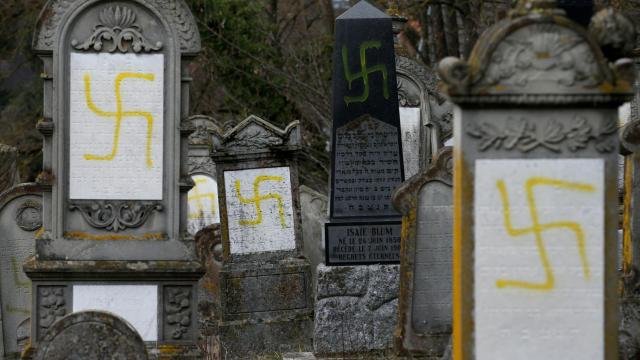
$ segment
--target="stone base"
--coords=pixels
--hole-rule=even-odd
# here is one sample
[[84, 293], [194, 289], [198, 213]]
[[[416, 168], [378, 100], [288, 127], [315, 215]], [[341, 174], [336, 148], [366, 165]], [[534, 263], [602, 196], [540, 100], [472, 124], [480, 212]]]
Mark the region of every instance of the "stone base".
[[[53, 329], [52, 323], [75, 311], [84, 310], [77, 300], [89, 303], [93, 310], [110, 311], [120, 316], [136, 327], [136, 320], [140, 320], [136, 329], [148, 346], [150, 359], [165, 359], [169, 360], [190, 359], [199, 359], [203, 357], [197, 346], [198, 337], [197, 282], [204, 272], [200, 264], [194, 261], [43, 261], [32, 257], [24, 265], [24, 271], [32, 281], [32, 291], [33, 295], [32, 316], [35, 320], [31, 328], [31, 348], [36, 349], [44, 334]], [[140, 311], [133, 313], [129, 310], [132, 302], [137, 302]], [[155, 323], [146, 321], [153, 318], [157, 319]], [[109, 299], [102, 299], [105, 294]]]
[[255, 323], [250, 323], [246, 321], [232, 322], [222, 322], [219, 327], [220, 340], [222, 344], [220, 358], [228, 360], [235, 359], [253, 359], [261, 355], [297, 351], [311, 351], [312, 327], [311, 317], [300, 317], [302, 318], [278, 321]]
[[313, 353], [309, 352], [299, 352], [295, 353], [286, 353], [282, 355], [282, 360], [317, 360], [317, 359]]
[[252, 359], [260, 355], [296, 351], [306, 351], [311, 350], [313, 305], [310, 279], [309, 262], [305, 259], [287, 258], [278, 260], [225, 263], [220, 273], [221, 299], [221, 320], [218, 328], [221, 345], [221, 359]]
[[342, 266], [328, 267], [322, 264], [317, 267], [317, 279], [314, 338], [314, 353], [322, 355], [327, 355], [339, 353], [353, 353], [389, 349], [393, 347], [393, 336], [398, 317], [397, 311], [399, 288], [399, 265]]

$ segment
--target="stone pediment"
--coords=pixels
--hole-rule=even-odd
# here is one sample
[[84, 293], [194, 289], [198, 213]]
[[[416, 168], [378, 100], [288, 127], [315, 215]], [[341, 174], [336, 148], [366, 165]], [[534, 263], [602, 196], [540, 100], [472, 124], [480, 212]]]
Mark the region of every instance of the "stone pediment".
[[483, 101], [528, 103], [605, 102], [626, 96], [631, 91], [632, 81], [627, 75], [630, 61], [620, 60], [611, 68], [599, 45], [586, 29], [566, 18], [563, 11], [555, 8], [541, 9], [533, 8], [526, 11], [513, 11], [508, 18], [499, 22], [485, 32], [478, 41], [468, 61], [446, 57], [439, 65], [440, 76], [445, 82], [450, 96], [457, 102], [477, 102], [477, 97], [484, 97]]
[[246, 153], [265, 152], [273, 150], [277, 148], [284, 149], [290, 148], [297, 149], [300, 144], [300, 132], [299, 121], [292, 121], [286, 128], [281, 129], [266, 121], [254, 115], [251, 115], [223, 135], [221, 139], [220, 144], [215, 147], [216, 152], [233, 153]]
[[[170, 27], [178, 40], [180, 52], [187, 54], [197, 54], [201, 48], [201, 42], [195, 19], [184, 0], [138, 0], [139, 4], [155, 10], [160, 17], [162, 22], [166, 22]], [[80, 8], [96, 1], [73, 0], [49, 0], [40, 14], [33, 40], [33, 50], [40, 52], [52, 52], [61, 32], [60, 28], [67, 18], [72, 15]], [[148, 44], [141, 40], [137, 46], [141, 47], [139, 51], [152, 51], [161, 48], [162, 44], [152, 43]], [[135, 17], [135, 12], [127, 16], [122, 15], [121, 20], [132, 24]], [[113, 16], [106, 17], [116, 21], [115, 11]], [[106, 25], [97, 23], [96, 28]], [[96, 45], [94, 40], [90, 46]], [[133, 28], [139, 30], [141, 28]]]

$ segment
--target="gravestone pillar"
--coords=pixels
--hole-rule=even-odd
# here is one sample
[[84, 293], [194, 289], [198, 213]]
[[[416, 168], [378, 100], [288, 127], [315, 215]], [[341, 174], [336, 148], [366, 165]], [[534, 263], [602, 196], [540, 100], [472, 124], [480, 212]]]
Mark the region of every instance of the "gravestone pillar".
[[193, 16], [184, 0], [150, 1], [66, 0], [48, 2], [42, 11], [32, 46], [43, 62], [44, 99], [43, 118], [36, 126], [44, 136], [43, 171], [37, 179], [43, 190], [43, 227], [36, 239], [36, 256], [26, 262], [23, 268], [32, 281], [32, 303], [31, 346], [37, 348], [45, 332], [63, 316], [83, 310], [109, 311], [127, 320], [159, 357], [198, 358], [197, 280], [203, 272], [196, 257], [193, 238], [187, 231], [187, 196], [194, 183], [187, 172], [188, 136], [194, 130], [189, 121], [189, 64], [200, 49], [199, 33]]
[[439, 70], [452, 100], [457, 105], [454, 122], [454, 148], [453, 359], [517, 359], [570, 358], [617, 359], [618, 349], [617, 199], [617, 171], [618, 165], [617, 108], [631, 96], [629, 60], [619, 60], [611, 68], [595, 40], [580, 26], [568, 20], [551, 0], [522, 0], [509, 17], [482, 34], [467, 63], [451, 57], [441, 61]]
[[282, 130], [255, 116], [251, 116], [225, 133], [212, 156], [216, 164], [223, 248], [223, 266], [220, 272], [221, 316], [219, 327], [221, 355], [228, 359], [248, 359], [275, 352], [305, 351], [310, 349], [313, 306], [309, 267], [309, 261], [304, 257], [300, 213], [297, 154], [300, 149], [300, 128], [297, 120]]

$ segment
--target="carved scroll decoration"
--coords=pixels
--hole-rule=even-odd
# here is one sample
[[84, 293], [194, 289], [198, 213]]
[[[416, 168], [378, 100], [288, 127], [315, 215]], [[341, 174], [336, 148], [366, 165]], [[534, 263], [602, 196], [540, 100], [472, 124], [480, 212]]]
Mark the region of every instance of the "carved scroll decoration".
[[99, 15], [100, 23], [94, 27], [93, 33], [88, 39], [81, 43], [74, 39], [72, 40], [71, 44], [75, 49], [82, 50], [88, 50], [92, 49], [99, 52], [103, 49], [104, 41], [111, 41], [112, 45], [104, 50], [108, 52], [115, 52], [116, 50], [125, 53], [130, 50], [136, 53], [156, 51], [161, 49], [163, 44], [159, 41], [152, 45], [144, 36], [140, 27], [135, 24], [137, 17], [134, 11], [127, 7], [113, 6], [104, 8]]
[[93, 227], [110, 231], [116, 232], [130, 228], [136, 228], [142, 226], [152, 213], [156, 211], [162, 211], [163, 207], [159, 202], [149, 201], [127, 201], [97, 200], [95, 201], [77, 201], [69, 205], [69, 210], [78, 210], [86, 221]]

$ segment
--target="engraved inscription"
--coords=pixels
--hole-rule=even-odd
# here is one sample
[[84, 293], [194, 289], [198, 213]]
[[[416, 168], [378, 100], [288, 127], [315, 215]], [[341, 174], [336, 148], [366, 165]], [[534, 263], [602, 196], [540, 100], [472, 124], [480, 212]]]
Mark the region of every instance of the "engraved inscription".
[[357, 263], [361, 262], [376, 263], [398, 262], [400, 258], [401, 224], [397, 222], [384, 223], [342, 224], [337, 223], [333, 224], [327, 224], [326, 232], [327, 239], [328, 264], [343, 263]]
[[365, 115], [335, 130], [336, 131], [334, 163], [333, 217], [368, 216], [380, 216], [397, 215], [391, 204], [391, 193], [395, 187], [401, 183], [402, 177], [398, 139], [398, 130], [394, 127], [369, 116]]
[[452, 318], [452, 257], [453, 203], [451, 186], [434, 180], [424, 185], [419, 194], [419, 205], [417, 219], [417, 231], [415, 252], [412, 303], [411, 316], [413, 329], [417, 332], [425, 333], [451, 332]]

